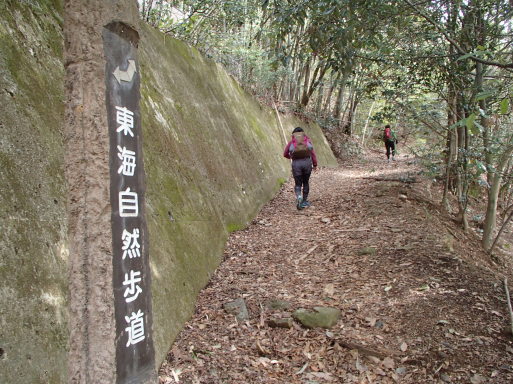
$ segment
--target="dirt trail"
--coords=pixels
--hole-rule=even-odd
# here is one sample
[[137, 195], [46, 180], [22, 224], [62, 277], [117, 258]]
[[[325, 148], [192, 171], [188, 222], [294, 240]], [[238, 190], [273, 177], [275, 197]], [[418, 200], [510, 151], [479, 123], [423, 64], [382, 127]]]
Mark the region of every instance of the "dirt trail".
[[[438, 212], [438, 191], [431, 191], [430, 183], [420, 179], [412, 165], [404, 158], [389, 164], [374, 156], [365, 161], [332, 169], [323, 169], [313, 175], [311, 182], [311, 208], [297, 212], [293, 201], [292, 182], [288, 182], [276, 198], [264, 207], [258, 216], [247, 229], [232, 234], [225, 250], [225, 260], [216, 272], [211, 282], [200, 294], [195, 314], [179, 336], [160, 372], [160, 383], [474, 383], [513, 383], [513, 344], [506, 332], [509, 321], [503, 286], [496, 267], [479, 252], [476, 237], [464, 234], [445, 216]], [[316, 306], [334, 307], [341, 310], [341, 318], [332, 329], [306, 329], [294, 321], [292, 328], [271, 328], [267, 321], [272, 318], [288, 317], [297, 308], [311, 309]], [[238, 298], [245, 299], [251, 318], [240, 323], [224, 310], [222, 305]], [[290, 308], [279, 310], [269, 308], [268, 303], [277, 299], [290, 303]]]

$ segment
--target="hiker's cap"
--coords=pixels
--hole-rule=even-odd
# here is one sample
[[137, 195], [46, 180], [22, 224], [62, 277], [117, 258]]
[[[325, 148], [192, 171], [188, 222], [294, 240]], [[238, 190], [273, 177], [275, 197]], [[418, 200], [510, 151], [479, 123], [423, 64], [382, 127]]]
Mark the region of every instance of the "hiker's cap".
[[296, 127], [293, 131], [292, 133], [300, 132], [304, 132], [303, 128], [299, 127]]

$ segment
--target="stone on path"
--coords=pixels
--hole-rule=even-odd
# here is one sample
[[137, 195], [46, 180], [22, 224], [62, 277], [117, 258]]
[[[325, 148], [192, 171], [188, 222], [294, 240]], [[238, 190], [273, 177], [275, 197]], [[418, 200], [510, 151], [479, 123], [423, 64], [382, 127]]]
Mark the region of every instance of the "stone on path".
[[224, 310], [228, 313], [236, 316], [237, 320], [242, 321], [249, 320], [249, 314], [246, 305], [245, 301], [241, 298], [240, 298], [231, 302], [225, 303], [223, 306]]
[[358, 252], [358, 255], [368, 255], [375, 256], [377, 251], [375, 247], [363, 247], [365, 248], [361, 248]]
[[273, 318], [269, 319], [268, 324], [271, 328], [292, 328], [293, 326], [293, 319], [291, 318]]
[[271, 300], [268, 302], [266, 304], [267, 307], [274, 310], [281, 310], [290, 308], [291, 304], [287, 302], [282, 300], [276, 299], [272, 300]]
[[330, 307], [314, 307], [313, 311], [301, 308], [295, 311], [292, 316], [296, 320], [300, 323], [307, 328], [332, 328], [337, 322], [340, 319], [341, 313], [339, 309]]

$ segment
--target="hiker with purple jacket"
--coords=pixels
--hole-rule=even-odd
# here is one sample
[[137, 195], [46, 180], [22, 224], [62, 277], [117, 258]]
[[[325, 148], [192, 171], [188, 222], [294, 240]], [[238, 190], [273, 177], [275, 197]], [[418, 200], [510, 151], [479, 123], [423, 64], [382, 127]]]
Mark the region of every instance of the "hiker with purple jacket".
[[296, 127], [292, 133], [292, 138], [285, 148], [283, 155], [285, 157], [292, 160], [292, 172], [295, 183], [296, 206], [298, 210], [311, 206], [308, 200], [309, 188], [309, 180], [311, 175], [312, 169], [316, 170], [317, 164], [317, 160], [313, 145], [309, 137], [306, 135], [301, 127]]

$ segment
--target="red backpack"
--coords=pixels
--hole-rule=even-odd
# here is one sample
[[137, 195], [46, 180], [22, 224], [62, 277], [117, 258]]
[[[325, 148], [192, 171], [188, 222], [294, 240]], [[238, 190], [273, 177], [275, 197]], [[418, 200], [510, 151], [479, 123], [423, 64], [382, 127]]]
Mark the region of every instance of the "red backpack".
[[386, 141], [391, 139], [391, 130], [388, 126], [387, 128], [385, 128], [384, 132], [383, 139]]

